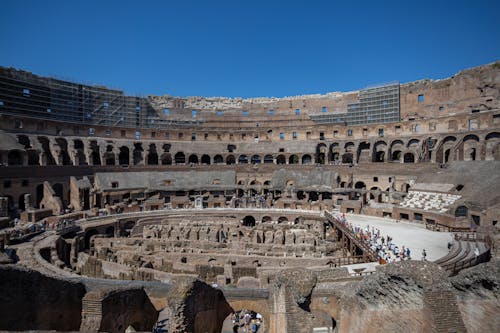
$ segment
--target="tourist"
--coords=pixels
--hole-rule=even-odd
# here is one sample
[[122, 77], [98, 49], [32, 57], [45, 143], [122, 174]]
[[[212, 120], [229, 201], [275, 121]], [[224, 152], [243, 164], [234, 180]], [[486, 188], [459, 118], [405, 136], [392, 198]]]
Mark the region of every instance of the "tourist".
[[251, 331], [252, 333], [256, 333], [258, 331], [259, 327], [259, 326], [256, 320], [253, 320], [252, 322]]
[[408, 259], [409, 261], [411, 258], [410, 256], [411, 252], [409, 248], [408, 248], [406, 248], [406, 256]]
[[474, 251], [475, 257], [477, 259], [479, 257], [480, 253], [478, 248], [476, 244]]
[[251, 317], [250, 313], [247, 312], [246, 314], [245, 312], [244, 319], [245, 326], [248, 326], [250, 323]]
[[425, 249], [423, 249], [422, 254], [422, 260], [425, 261], [426, 261], [426, 258], [427, 254]]

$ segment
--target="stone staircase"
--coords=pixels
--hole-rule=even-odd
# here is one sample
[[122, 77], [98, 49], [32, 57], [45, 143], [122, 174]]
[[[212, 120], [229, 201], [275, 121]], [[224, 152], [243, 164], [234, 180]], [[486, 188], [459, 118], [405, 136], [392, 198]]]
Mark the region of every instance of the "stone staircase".
[[102, 317], [102, 296], [98, 293], [92, 292], [88, 292], [82, 300], [82, 319], [80, 329], [80, 331], [92, 331], [97, 332], [100, 328]]
[[426, 290], [424, 293], [424, 307], [431, 317], [432, 318], [430, 328], [431, 332], [441, 332], [445, 333], [452, 332], [467, 332], [459, 309], [455, 295], [452, 290]]

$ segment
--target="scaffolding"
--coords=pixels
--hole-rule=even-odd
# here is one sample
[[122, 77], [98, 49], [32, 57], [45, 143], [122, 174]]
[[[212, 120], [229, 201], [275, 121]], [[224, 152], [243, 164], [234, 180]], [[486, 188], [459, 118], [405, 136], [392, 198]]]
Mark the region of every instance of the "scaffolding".
[[314, 114], [310, 116], [313, 121], [318, 124], [335, 124], [351, 126], [354, 125], [377, 124], [396, 122], [400, 121], [400, 86], [399, 82], [393, 82], [365, 88], [359, 91], [359, 103], [347, 104], [347, 112], [327, 114], [323, 113], [319, 114]]
[[135, 96], [126, 96], [122, 91], [103, 87], [75, 83], [53, 78], [40, 77], [28, 72], [8, 68], [0, 67], [0, 113], [17, 116], [38, 118], [50, 120], [99, 126], [110, 126], [136, 128], [158, 128], [168, 126], [194, 126], [199, 125], [202, 121], [184, 122], [168, 121], [161, 119], [147, 98]]

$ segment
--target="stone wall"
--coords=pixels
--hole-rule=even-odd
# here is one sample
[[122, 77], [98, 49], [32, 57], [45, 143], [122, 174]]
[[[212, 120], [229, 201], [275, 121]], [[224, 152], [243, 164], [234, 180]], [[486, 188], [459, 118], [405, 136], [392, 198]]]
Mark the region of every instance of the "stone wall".
[[[500, 107], [499, 100], [500, 66], [497, 62], [464, 70], [448, 78], [437, 80], [425, 79], [403, 84], [400, 89], [401, 101], [401, 118], [416, 116], [434, 117], [445, 114], [467, 112], [473, 109], [482, 110]], [[150, 100], [155, 108], [161, 113], [164, 108], [170, 108], [170, 119], [191, 119], [190, 109], [196, 109], [200, 111], [196, 118], [211, 121], [218, 121], [216, 110], [224, 110], [224, 117], [244, 121], [245, 117], [241, 115], [241, 110], [246, 110], [255, 117], [269, 117], [268, 110], [274, 110], [275, 117], [291, 115], [299, 108], [303, 114], [317, 114], [322, 112], [322, 108], [326, 107], [328, 113], [338, 113], [347, 112], [347, 104], [359, 102], [358, 91], [344, 93], [334, 92], [323, 95], [317, 94], [313, 95], [293, 96], [280, 98], [270, 97], [249, 98], [203, 97], [194, 96], [185, 98], [168, 96], [150, 96]], [[424, 95], [423, 99], [418, 99], [418, 95]]]
[[54, 190], [51, 186], [49, 182], [45, 181], [43, 184], [43, 198], [40, 203], [40, 207], [43, 208], [51, 209], [54, 215], [56, 215], [63, 211], [64, 207], [61, 198], [57, 196]]
[[[98, 292], [101, 299], [102, 315], [99, 331], [114, 333], [123, 333], [130, 326], [139, 331], [151, 331], [158, 317], [158, 313], [152, 304], [145, 292], [141, 289], [125, 289], [119, 290], [107, 291], [103, 293]], [[84, 325], [80, 329], [86, 330]]]
[[465, 332], [465, 327], [458, 307], [454, 297], [454, 291], [447, 278], [447, 274], [438, 266], [429, 262], [408, 261], [380, 267], [375, 274], [368, 276], [358, 283], [347, 284], [344, 288], [332, 291], [338, 302], [340, 310], [337, 321], [340, 331], [358, 332], [379, 331], [399, 331], [403, 326], [407, 331], [418, 332]]
[[466, 328], [468, 332], [496, 332], [500, 326], [500, 318], [497, 313], [500, 313], [500, 260], [497, 258], [489, 262], [462, 271], [456, 276], [450, 279], [456, 295], [456, 300]]
[[38, 272], [17, 267], [0, 265], [0, 329], [7, 330], [46, 330], [69, 331], [78, 331], [81, 322], [82, 300], [85, 294], [86, 290], [83, 284], [45, 276]]
[[167, 297], [168, 306], [160, 316], [171, 318], [167, 323], [167, 332], [211, 333], [218, 333], [221, 331], [223, 320], [233, 311], [225, 299], [221, 291], [213, 288], [198, 280], [190, 279], [183, 279], [174, 281], [175, 286], [170, 292]]

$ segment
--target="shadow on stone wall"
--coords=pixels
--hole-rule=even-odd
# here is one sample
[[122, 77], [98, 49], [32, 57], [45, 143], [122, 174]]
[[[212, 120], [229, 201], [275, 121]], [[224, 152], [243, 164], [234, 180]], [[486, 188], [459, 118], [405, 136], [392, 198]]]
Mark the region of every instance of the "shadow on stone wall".
[[199, 280], [194, 279], [179, 279], [174, 282], [174, 287], [167, 296], [168, 306], [160, 314], [160, 318], [170, 318], [168, 325], [169, 332], [217, 333], [221, 331], [224, 320], [233, 310], [226, 300], [221, 290], [216, 289]]
[[81, 319], [82, 299], [86, 292], [84, 284], [70, 282], [46, 276], [31, 270], [9, 266], [0, 266], [0, 329], [11, 330], [42, 330], [75, 331], [79, 330]]
[[113, 333], [123, 333], [130, 325], [137, 331], [151, 331], [158, 318], [158, 313], [145, 292], [141, 287], [136, 289], [127, 289], [107, 291], [103, 293], [97, 292], [101, 298], [102, 310], [102, 317], [99, 329], [98, 331]]

